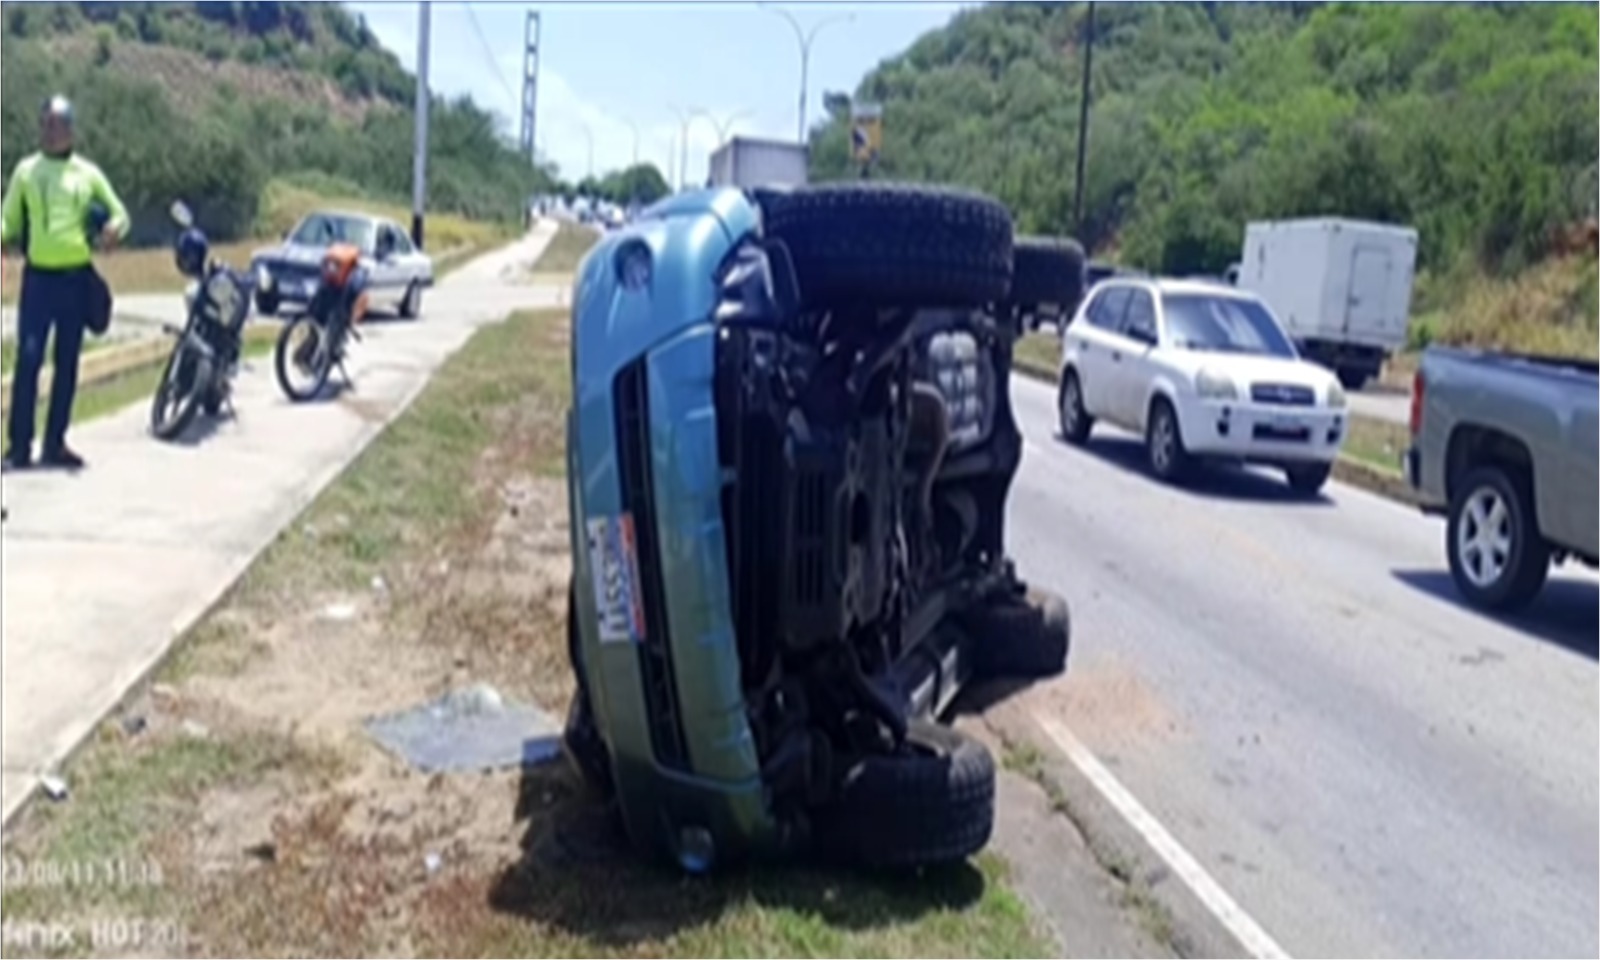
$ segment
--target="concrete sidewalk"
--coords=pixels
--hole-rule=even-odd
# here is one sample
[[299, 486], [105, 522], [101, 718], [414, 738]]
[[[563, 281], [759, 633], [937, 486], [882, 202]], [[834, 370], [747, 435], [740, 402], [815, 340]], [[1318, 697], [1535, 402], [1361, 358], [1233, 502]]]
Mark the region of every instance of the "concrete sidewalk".
[[429, 293], [417, 322], [376, 322], [367, 327], [348, 364], [356, 388], [339, 401], [293, 406], [279, 392], [268, 356], [242, 370], [236, 388], [237, 417], [206, 432], [204, 417], [187, 444], [162, 444], [147, 435], [148, 404], [141, 403], [72, 432], [69, 442], [91, 462], [79, 475], [35, 471], [5, 477], [3, 620], [3, 818], [7, 823], [34, 789], [163, 656], [173, 641], [209, 609], [274, 538], [424, 387], [431, 374], [481, 326], [519, 310], [567, 303], [567, 291], [517, 282], [554, 235], [554, 223], [544, 222], [522, 241], [460, 268]]

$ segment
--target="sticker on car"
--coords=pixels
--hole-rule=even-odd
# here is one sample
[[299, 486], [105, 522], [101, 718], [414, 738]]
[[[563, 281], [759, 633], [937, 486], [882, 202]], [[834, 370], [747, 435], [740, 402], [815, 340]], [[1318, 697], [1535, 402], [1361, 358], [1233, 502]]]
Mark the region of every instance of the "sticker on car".
[[586, 523], [586, 529], [599, 631], [600, 643], [638, 642], [646, 635], [639, 586], [640, 581], [632, 515], [625, 513], [618, 516], [589, 518]]

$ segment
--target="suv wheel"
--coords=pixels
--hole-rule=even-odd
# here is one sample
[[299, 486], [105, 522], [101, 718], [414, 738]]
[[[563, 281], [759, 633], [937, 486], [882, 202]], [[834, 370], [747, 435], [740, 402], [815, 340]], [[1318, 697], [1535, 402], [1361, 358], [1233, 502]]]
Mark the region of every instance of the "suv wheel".
[[1079, 445], [1085, 443], [1092, 429], [1093, 421], [1083, 406], [1081, 382], [1076, 371], [1068, 370], [1064, 375], [1058, 397], [1058, 415], [1060, 430], [1063, 439], [1072, 444]]
[[1496, 466], [1474, 469], [1458, 482], [1450, 505], [1447, 532], [1447, 553], [1452, 576], [1459, 591], [1472, 605], [1486, 610], [1509, 611], [1529, 604], [1542, 588], [1551, 564], [1551, 547], [1539, 534], [1527, 481]]
[[945, 725], [913, 720], [900, 754], [865, 756], [846, 772], [835, 801], [817, 814], [818, 839], [831, 855], [868, 868], [913, 868], [961, 861], [980, 851], [988, 843], [993, 831], [996, 771], [992, 757], [984, 745]]
[[1178, 419], [1170, 402], [1164, 398], [1157, 398], [1152, 405], [1146, 429], [1146, 441], [1147, 459], [1152, 473], [1159, 479], [1169, 482], [1176, 482], [1186, 474], [1190, 465], [1190, 456], [1185, 448]]

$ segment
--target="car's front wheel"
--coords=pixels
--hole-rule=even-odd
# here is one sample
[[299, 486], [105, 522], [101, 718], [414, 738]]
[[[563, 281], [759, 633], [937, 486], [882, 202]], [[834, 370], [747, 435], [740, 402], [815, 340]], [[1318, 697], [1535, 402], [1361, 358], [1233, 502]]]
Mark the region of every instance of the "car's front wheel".
[[1076, 371], [1068, 369], [1063, 376], [1058, 398], [1058, 413], [1061, 435], [1067, 442], [1080, 445], [1086, 442], [1094, 422], [1083, 406], [1081, 381]]
[[1185, 446], [1176, 412], [1170, 401], [1163, 397], [1155, 400], [1152, 404], [1146, 430], [1146, 449], [1149, 468], [1158, 479], [1169, 482], [1180, 481], [1189, 470], [1191, 458]]
[[419, 283], [413, 282], [407, 288], [399, 306], [399, 314], [402, 319], [415, 319], [420, 315], [422, 291]]
[[1487, 610], [1508, 611], [1527, 605], [1543, 587], [1551, 562], [1551, 548], [1538, 531], [1527, 479], [1493, 466], [1475, 469], [1459, 481], [1451, 499], [1447, 529], [1447, 553], [1452, 576], [1460, 593], [1474, 606]]

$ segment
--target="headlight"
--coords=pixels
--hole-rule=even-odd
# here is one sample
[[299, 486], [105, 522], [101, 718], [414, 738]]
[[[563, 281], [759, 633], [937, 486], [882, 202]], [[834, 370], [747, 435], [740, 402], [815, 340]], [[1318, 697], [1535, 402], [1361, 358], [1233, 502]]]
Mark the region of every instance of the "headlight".
[[1326, 396], [1327, 405], [1334, 408], [1344, 408], [1347, 404], [1347, 398], [1343, 387], [1335, 381], [1330, 383]]
[[1196, 377], [1195, 384], [1197, 394], [1204, 399], [1227, 400], [1237, 399], [1238, 394], [1233, 380], [1227, 375], [1214, 370], [1202, 370]]

